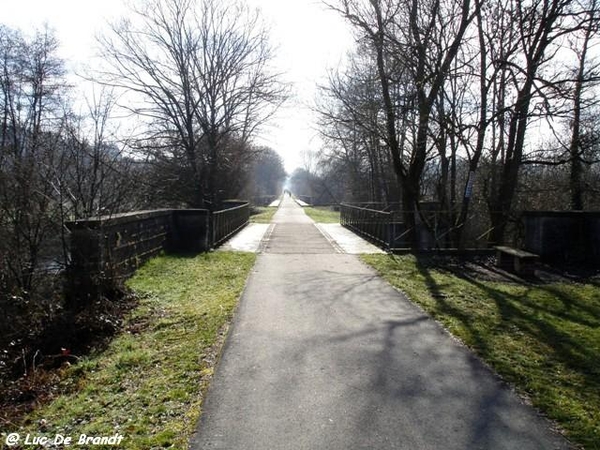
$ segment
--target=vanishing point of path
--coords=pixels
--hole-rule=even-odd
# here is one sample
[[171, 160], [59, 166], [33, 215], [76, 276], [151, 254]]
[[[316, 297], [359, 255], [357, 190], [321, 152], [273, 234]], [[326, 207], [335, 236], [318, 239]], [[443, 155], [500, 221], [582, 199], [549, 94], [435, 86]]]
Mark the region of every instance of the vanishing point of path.
[[243, 296], [213, 381], [209, 389], [198, 431], [192, 440], [191, 448], [232, 450], [321, 449], [336, 450], [371, 449], [444, 450], [497, 449], [516, 450], [569, 448], [565, 440], [550, 430], [549, 424], [523, 403], [488, 369], [466, 349], [457, 343], [432, 320], [352, 255], [338, 253], [307, 215], [287, 196], [275, 216], [272, 232], [265, 240]]

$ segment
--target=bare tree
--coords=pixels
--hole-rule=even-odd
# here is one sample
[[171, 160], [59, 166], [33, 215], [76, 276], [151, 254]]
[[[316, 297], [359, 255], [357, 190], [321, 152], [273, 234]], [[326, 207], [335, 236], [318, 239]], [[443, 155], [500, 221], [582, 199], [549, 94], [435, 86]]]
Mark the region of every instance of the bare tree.
[[[475, 9], [469, 0], [430, 1], [406, 0], [341, 0], [329, 6], [344, 16], [361, 34], [369, 42], [373, 52], [379, 80], [387, 133], [385, 142], [391, 154], [394, 170], [402, 188], [402, 199], [404, 218], [412, 247], [417, 245], [415, 212], [419, 206], [421, 179], [428, 154], [429, 130], [432, 110], [451, 68], [469, 25], [475, 16]], [[409, 75], [414, 96], [417, 121], [416, 132], [409, 153], [405, 154], [397, 129], [399, 99], [394, 96], [393, 81], [400, 78], [401, 72]]]
[[596, 102], [590, 98], [589, 92], [590, 88], [597, 84], [600, 66], [590, 53], [596, 43], [600, 16], [598, 0], [588, 0], [583, 3], [587, 18], [580, 31], [569, 38], [569, 46], [576, 58], [577, 64], [575, 69], [572, 96], [572, 104], [573, 110], [571, 122], [571, 138], [569, 146], [570, 172], [570, 205], [573, 210], [584, 210], [584, 204], [583, 167], [585, 163], [586, 143], [589, 147], [590, 141], [586, 138], [583, 123], [586, 110]]
[[[405, 225], [413, 230], [420, 195], [436, 201], [449, 214], [444, 219], [453, 231], [454, 245], [464, 245], [463, 232], [472, 215], [471, 206], [480, 214], [483, 205], [477, 195], [485, 199], [488, 212], [479, 225], [485, 226], [488, 243], [502, 243], [518, 208], [528, 205], [555, 205], [560, 202], [529, 201], [527, 189], [538, 189], [543, 180], [566, 180], [563, 190], [572, 193], [570, 203], [573, 208], [583, 208], [583, 196], [594, 189], [585, 178], [596, 179], [593, 154], [598, 150], [597, 121], [592, 118], [596, 102], [593, 88], [598, 80], [598, 67], [591, 50], [596, 44], [598, 29], [597, 1], [593, 0], [430, 0], [423, 2], [408, 0], [338, 0], [327, 3], [354, 26], [365, 67], [331, 79], [325, 92], [329, 103], [322, 110], [323, 133], [337, 152], [329, 151], [330, 156], [345, 156], [357, 179], [365, 172], [364, 163], [376, 161], [371, 151], [379, 144], [386, 149], [401, 189]], [[556, 142], [545, 144], [534, 124], [564, 124], [568, 120], [568, 130], [555, 131]], [[378, 86], [377, 95], [370, 95], [371, 111], [361, 97], [361, 89], [374, 80]], [[570, 50], [576, 63], [570, 67], [564, 64]], [[375, 141], [367, 143], [368, 135], [375, 137]], [[331, 167], [340, 167], [331, 158]], [[421, 222], [428, 223], [421, 213]]]
[[[387, 136], [385, 123], [382, 119], [383, 109], [377, 73], [367, 49], [361, 49], [349, 57], [347, 67], [342, 74], [338, 71], [330, 73], [327, 85], [320, 87], [316, 110], [319, 115], [320, 132], [326, 144], [321, 155], [322, 161], [340, 176], [340, 168], [344, 174], [343, 182], [346, 201], [399, 202], [397, 184], [393, 171], [390, 152], [382, 145]], [[402, 143], [409, 130], [412, 117], [409, 108], [398, 116], [396, 126]]]
[[262, 25], [258, 13], [237, 2], [220, 2], [216, 0], [176, 0], [168, 2], [153, 0], [141, 3], [133, 10], [134, 18], [113, 25], [111, 33], [101, 38], [102, 54], [111, 67], [102, 73], [103, 82], [137, 95], [129, 97], [133, 103], [127, 106], [131, 112], [147, 119], [149, 123], [146, 150], [151, 150], [152, 157], [160, 159], [170, 152], [171, 157], [185, 162], [185, 171], [192, 175], [193, 197], [188, 201], [195, 206], [214, 206], [217, 196], [217, 175], [224, 144], [231, 136], [246, 143], [260, 125], [269, 119], [285, 98], [286, 89], [270, 66], [273, 56], [266, 30]]
[[286, 178], [286, 174], [281, 156], [275, 151], [267, 147], [260, 147], [252, 163], [252, 167], [251, 174], [247, 189], [250, 191], [252, 197], [265, 197], [274, 198], [279, 195], [282, 191], [283, 184]]
[[61, 92], [65, 87], [63, 62], [55, 55], [59, 44], [48, 27], [38, 32], [31, 38], [26, 38], [19, 32], [1, 26], [0, 31], [0, 43], [2, 74], [0, 78], [0, 103], [2, 110], [2, 126], [0, 140], [0, 255], [2, 268], [7, 269], [15, 289], [27, 296], [32, 290], [35, 271], [38, 267], [46, 239], [56, 232], [54, 188], [47, 180], [52, 176], [59, 157], [60, 142], [57, 133], [52, 133], [51, 129], [60, 129], [62, 123]]
[[497, 148], [500, 153], [502, 163], [499, 169], [497, 183], [493, 184], [489, 199], [490, 215], [493, 228], [490, 237], [491, 242], [495, 243], [504, 241], [504, 233], [510, 218], [520, 169], [527, 149], [526, 142], [527, 130], [532, 118], [532, 106], [539, 110], [548, 105], [547, 89], [553, 90], [557, 84], [543, 72], [554, 59], [558, 49], [564, 42], [564, 37], [581, 28], [585, 20], [583, 12], [572, 0], [537, 0], [530, 2], [508, 2], [510, 17], [514, 17], [513, 26], [516, 34], [513, 42], [507, 42], [504, 58], [497, 62], [502, 65], [502, 71], [499, 95], [506, 101], [511, 88], [514, 93], [514, 100], [509, 104], [500, 104], [499, 113], [508, 117], [505, 125], [498, 121], [499, 131], [503, 137]]
[[64, 151], [68, 158], [63, 188], [65, 194], [66, 212], [69, 220], [111, 214], [136, 207], [133, 185], [136, 181], [132, 174], [134, 163], [127, 155], [128, 141], [117, 137], [118, 129], [112, 127], [113, 120], [112, 115], [117, 100], [113, 91], [102, 87], [99, 91], [93, 89], [90, 97], [86, 99], [87, 111], [78, 116], [70, 114], [63, 133]]

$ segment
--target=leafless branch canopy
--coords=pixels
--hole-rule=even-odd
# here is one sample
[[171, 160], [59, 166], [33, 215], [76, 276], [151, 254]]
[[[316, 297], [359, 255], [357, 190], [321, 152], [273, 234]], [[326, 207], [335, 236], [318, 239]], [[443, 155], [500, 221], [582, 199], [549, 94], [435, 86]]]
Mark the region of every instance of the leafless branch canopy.
[[112, 25], [112, 32], [100, 39], [103, 55], [110, 67], [101, 74], [105, 83], [135, 93], [127, 106], [130, 111], [149, 120], [152, 140], [167, 140], [173, 148], [183, 151], [195, 182], [199, 205], [208, 196], [214, 196], [214, 178], [220, 158], [220, 150], [230, 138], [247, 143], [258, 128], [270, 118], [286, 98], [287, 87], [279, 81], [280, 74], [273, 72], [273, 50], [269, 44], [267, 31], [262, 24], [258, 13], [236, 1], [222, 2], [215, 0], [178, 0], [167, 2], [152, 0], [140, 3], [133, 11], [133, 17]]

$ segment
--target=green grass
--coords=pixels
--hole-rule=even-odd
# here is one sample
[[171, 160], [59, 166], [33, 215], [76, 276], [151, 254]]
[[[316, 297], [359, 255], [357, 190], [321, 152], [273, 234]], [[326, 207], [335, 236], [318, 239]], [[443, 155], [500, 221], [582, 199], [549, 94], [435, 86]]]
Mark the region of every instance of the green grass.
[[273, 216], [278, 208], [276, 207], [253, 207], [253, 212], [250, 218], [250, 223], [261, 223], [263, 224], [271, 222]]
[[600, 449], [600, 287], [593, 284], [558, 283], [545, 285], [525, 285], [508, 283], [466, 280], [444, 271], [432, 268], [424, 261], [411, 256], [365, 255], [361, 258], [373, 267], [389, 282], [403, 291], [492, 366], [504, 379], [515, 385], [520, 392], [530, 397], [534, 405], [560, 424], [571, 440], [589, 449]]
[[340, 211], [334, 211], [329, 207], [304, 207], [303, 209], [308, 216], [312, 218], [315, 222], [320, 223], [340, 223]]
[[185, 449], [200, 415], [203, 393], [213, 368], [218, 350], [220, 332], [231, 318], [255, 258], [253, 254], [216, 252], [193, 257], [163, 256], [149, 261], [127, 284], [141, 295], [140, 303], [127, 319], [126, 331], [116, 337], [105, 351], [87, 358], [68, 369], [61, 387], [64, 393], [48, 404], [38, 409], [28, 417], [20, 431], [38, 432], [36, 425], [41, 419], [47, 420], [46, 436], [53, 436], [58, 433], [77, 437], [82, 433], [90, 435], [113, 435], [118, 432], [125, 437], [120, 448], [135, 449], [168, 448]]

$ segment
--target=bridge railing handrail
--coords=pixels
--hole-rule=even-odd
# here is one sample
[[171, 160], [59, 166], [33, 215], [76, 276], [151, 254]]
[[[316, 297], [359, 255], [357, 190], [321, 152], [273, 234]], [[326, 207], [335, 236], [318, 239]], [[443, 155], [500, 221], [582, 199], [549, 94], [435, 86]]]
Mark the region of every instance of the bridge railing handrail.
[[380, 211], [342, 203], [340, 206], [340, 223], [344, 226], [372, 241], [377, 243], [386, 249], [390, 249], [391, 239], [393, 239], [391, 226], [395, 215], [391, 212]]
[[218, 211], [211, 212], [212, 244], [213, 248], [218, 246], [225, 241], [239, 230], [248, 224], [250, 215], [250, 206], [248, 202], [241, 205]]
[[[351, 208], [357, 210], [362, 210], [369, 211], [377, 213], [391, 214], [394, 213], [390, 211], [386, 211], [378, 210], [374, 209], [356, 205], [356, 204], [341, 203], [339, 207], [343, 206], [347, 208]], [[364, 203], [367, 204], [373, 204], [371, 203]]]

